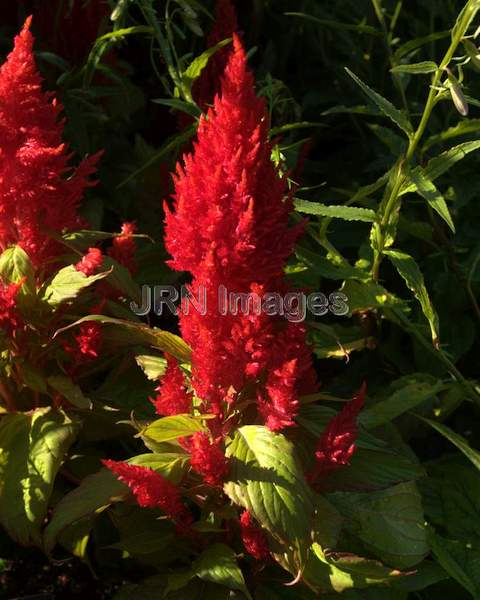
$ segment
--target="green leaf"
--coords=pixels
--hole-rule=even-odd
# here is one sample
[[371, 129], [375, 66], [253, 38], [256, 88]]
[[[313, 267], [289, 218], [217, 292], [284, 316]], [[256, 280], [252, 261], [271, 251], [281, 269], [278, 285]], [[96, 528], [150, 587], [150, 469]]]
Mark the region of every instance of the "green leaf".
[[434, 145], [443, 143], [447, 140], [472, 133], [477, 133], [480, 129], [480, 119], [469, 119], [467, 120], [462, 120], [454, 126], [444, 130], [441, 132], [428, 138], [423, 145], [422, 150], [422, 154], [423, 154]]
[[14, 246], [5, 250], [0, 256], [0, 276], [4, 283], [17, 283], [23, 279], [25, 280], [22, 286], [19, 290], [19, 296], [35, 295], [36, 291], [35, 278], [35, 273], [34, 268], [28, 256], [22, 248], [18, 246]]
[[195, 561], [193, 567], [196, 576], [201, 579], [222, 585], [232, 590], [240, 590], [251, 600], [251, 596], [247, 589], [243, 575], [237, 563], [236, 557], [232, 549], [224, 544], [218, 543], [208, 546]]
[[173, 98], [171, 99], [157, 98], [151, 100], [153, 103], [169, 107], [182, 112], [188, 114], [193, 117], [197, 117], [202, 113], [196, 105], [179, 99]]
[[364, 208], [339, 205], [327, 205], [320, 203], [299, 199], [297, 198], [294, 203], [296, 210], [303, 213], [317, 215], [332, 218], [337, 218], [349, 221], [358, 221], [371, 222], [375, 221], [376, 215], [373, 210]]
[[64, 412], [47, 408], [42, 408], [34, 411], [31, 415], [21, 414], [9, 415], [3, 418], [0, 424], [0, 521], [10, 535], [22, 545], [41, 545], [40, 529], [45, 518], [56, 475], [70, 446], [76, 437], [79, 425], [70, 419]]
[[396, 73], [421, 74], [425, 74], [432, 73], [438, 70], [438, 66], [434, 62], [430, 61], [423, 61], [423, 62], [407, 64], [401, 64], [394, 66], [391, 70], [391, 72]]
[[407, 42], [398, 48], [397, 49], [394, 54], [394, 61], [397, 62], [405, 56], [413, 52], [422, 46], [430, 43], [440, 39], [443, 39], [450, 36], [450, 29], [445, 31], [435, 32], [422, 37], [416, 38]]
[[409, 255], [396, 250], [385, 250], [385, 253], [406, 283], [408, 288], [412, 291], [420, 303], [423, 312], [430, 326], [433, 345], [438, 348], [438, 317], [432, 304], [427, 290], [425, 286], [423, 275], [414, 259]]
[[469, 545], [459, 541], [448, 540], [435, 533], [433, 529], [429, 526], [428, 531], [428, 541], [431, 549], [436, 559], [449, 575], [453, 578], [471, 594], [476, 599], [480, 598], [480, 550], [473, 548]]
[[73, 264], [61, 269], [53, 278], [50, 283], [45, 289], [43, 293], [43, 297], [46, 302], [52, 306], [56, 306], [65, 301], [74, 299], [84, 290], [96, 282], [107, 277], [111, 273], [105, 272], [90, 276], [86, 276], [83, 272], [77, 271]]
[[[475, 140], [461, 143], [455, 146], [435, 157], [431, 159], [423, 169], [424, 176], [431, 181], [435, 181], [439, 177], [445, 173], [455, 164], [461, 160], [470, 153], [480, 148], [480, 140]], [[416, 191], [416, 186], [411, 180], [412, 174], [411, 172], [410, 179], [406, 180], [400, 191], [400, 195]], [[416, 167], [412, 172], [422, 170], [422, 167]]]
[[413, 134], [413, 130], [411, 124], [406, 116], [390, 102], [368, 86], [362, 81], [351, 71], [347, 68], [345, 68], [348, 74], [371, 100], [377, 105], [379, 109], [397, 125], [401, 129], [406, 133], [407, 137], [411, 137]]
[[425, 401], [434, 396], [440, 391], [449, 387], [439, 382], [435, 385], [422, 382], [416, 382], [409, 384], [393, 393], [391, 396], [362, 411], [359, 417], [359, 421], [365, 428], [370, 429], [374, 428], [389, 422], [406, 412], [425, 402]]
[[78, 320], [69, 326], [59, 329], [54, 335], [56, 336], [84, 322], [93, 321], [112, 326], [110, 338], [119, 343], [124, 343], [130, 345], [139, 345], [143, 344], [157, 348], [175, 357], [182, 362], [190, 362], [191, 351], [187, 344], [178, 336], [167, 331], [149, 327], [139, 323], [123, 320], [101, 315], [88, 315]]
[[445, 200], [432, 181], [426, 177], [425, 172], [419, 168], [412, 170], [409, 176], [415, 185], [418, 192], [439, 215], [447, 224], [455, 234], [455, 227]]
[[302, 469], [297, 461], [292, 443], [282, 435], [274, 433], [262, 426], [249, 425], [238, 428], [231, 443], [227, 446], [226, 455], [230, 458], [231, 472], [230, 479], [224, 485], [225, 492], [232, 501], [250, 511], [253, 517], [277, 539], [291, 542], [304, 539], [308, 536], [312, 524], [313, 508], [312, 492], [306, 483]]
[[139, 435], [150, 439], [158, 443], [170, 441], [204, 430], [201, 420], [186, 414], [182, 415], [166, 416], [155, 421], [143, 429]]
[[92, 409], [92, 402], [83, 393], [80, 387], [73, 382], [69, 377], [62, 375], [50, 376], [47, 380], [48, 384], [55, 390], [61, 394], [71, 404], [81, 409]]
[[187, 85], [190, 90], [194, 81], [200, 76], [203, 70], [207, 65], [211, 57], [220, 49], [231, 43], [232, 38], [226, 38], [215, 45], [210, 47], [194, 59], [182, 75], [182, 81]]
[[375, 560], [345, 553], [325, 553], [319, 544], [313, 543], [303, 576], [306, 583], [321, 593], [332, 591], [340, 593], [353, 588], [363, 589], [375, 585], [390, 583], [404, 577], [408, 574], [386, 566]]
[[112, 502], [119, 501], [126, 497], [129, 493], [128, 487], [121, 482], [108, 469], [103, 469], [97, 473], [87, 476], [78, 487], [63, 497], [54, 509], [51, 519], [44, 532], [44, 546], [45, 552], [50, 553], [56, 542], [58, 535], [68, 526], [83, 518], [107, 508]]
[[434, 429], [442, 435], [458, 448], [472, 463], [476, 468], [480, 470], [480, 452], [472, 448], [465, 439], [464, 437], [456, 433], [446, 425], [421, 416], [417, 415], [421, 420], [429, 424]]
[[323, 277], [334, 280], [341, 280], [353, 278], [361, 279], [367, 275], [364, 272], [357, 268], [351, 266], [348, 262], [340, 264], [337, 264], [325, 257], [319, 255], [305, 248], [296, 246], [295, 250], [295, 254], [299, 261]]
[[154, 381], [158, 380], [164, 373], [166, 369], [167, 363], [165, 358], [157, 356], [151, 355], [137, 355], [135, 359], [137, 363], [141, 368], [145, 374], [148, 379]]
[[352, 279], [345, 282], [341, 289], [348, 299], [349, 314], [361, 311], [369, 310], [373, 308], [400, 308], [404, 305], [403, 301], [395, 296], [380, 285], [372, 283], [364, 283], [356, 281]]
[[413, 482], [405, 482], [388, 489], [367, 493], [335, 493], [328, 496], [329, 500], [339, 509], [346, 519], [347, 526], [362, 540], [366, 547], [382, 560], [398, 568], [409, 568], [420, 562], [428, 554], [428, 549], [421, 498]]

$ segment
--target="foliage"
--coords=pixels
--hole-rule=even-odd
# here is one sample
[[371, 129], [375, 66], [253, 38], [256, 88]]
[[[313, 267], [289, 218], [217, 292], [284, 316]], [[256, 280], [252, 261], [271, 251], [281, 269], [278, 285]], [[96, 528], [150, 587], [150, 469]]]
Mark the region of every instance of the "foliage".
[[[21, 546], [40, 549], [51, 561], [81, 560], [98, 576], [117, 580], [116, 598], [329, 598], [398, 600], [449, 596], [480, 598], [480, 456], [478, 447], [480, 395], [477, 370], [480, 287], [476, 166], [479, 162], [479, 0], [405, 3], [396, 0], [235, 2], [243, 44], [256, 79], [257, 99], [247, 70], [226, 93], [221, 124], [217, 123], [222, 70], [239, 47], [230, 3], [189, 0], [24, 0], [1, 7], [0, 35], [5, 59], [27, 16], [32, 14], [36, 67], [25, 41], [0, 85], [0, 157], [0, 493], [0, 558], [10, 560]], [[307, 314], [305, 324], [289, 326], [295, 332], [294, 356], [270, 321], [254, 323], [255, 340], [269, 355], [251, 378], [239, 345], [227, 346], [223, 328], [212, 343], [212, 322], [199, 320], [192, 326], [168, 312], [138, 316], [131, 308], [142, 303], [142, 286], [191, 282], [224, 281], [324, 292], [325, 314]], [[209, 196], [228, 197], [241, 185], [237, 162], [253, 148], [241, 184], [265, 206], [264, 220], [250, 227], [262, 253], [244, 253], [239, 203], [224, 208], [221, 235], [210, 234], [222, 207], [208, 213]], [[211, 243], [224, 248], [236, 271], [202, 262]], [[311, 364], [302, 339], [306, 332], [320, 386], [300, 390]], [[282, 392], [283, 396], [274, 420], [264, 405]], [[186, 168], [169, 177], [185, 153], [194, 151]], [[225, 412], [213, 391], [214, 386], [232, 401]], [[241, 138], [240, 119], [251, 119], [248, 142]], [[340, 293], [346, 295], [347, 315], [334, 310]], [[15, 94], [15, 72], [31, 83]], [[367, 382], [364, 404], [349, 400]], [[295, 355], [300, 365], [286, 369]]]

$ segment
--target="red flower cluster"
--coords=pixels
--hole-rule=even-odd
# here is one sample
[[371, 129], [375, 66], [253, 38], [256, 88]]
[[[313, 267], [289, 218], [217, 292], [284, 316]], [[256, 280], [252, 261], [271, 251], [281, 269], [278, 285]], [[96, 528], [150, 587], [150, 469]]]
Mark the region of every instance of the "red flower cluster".
[[75, 265], [75, 269], [80, 272], [82, 272], [87, 276], [93, 275], [101, 268], [103, 260], [103, 256], [100, 248], [89, 248], [87, 254], [85, 254], [79, 262]]
[[149, 400], [154, 404], [157, 414], [166, 416], [184, 413], [190, 413], [192, 405], [192, 393], [187, 391], [184, 376], [175, 358], [166, 353], [167, 364], [167, 368], [161, 379], [160, 385], [154, 390], [158, 392], [156, 398]]
[[136, 270], [136, 262], [135, 255], [137, 251], [137, 246], [134, 237], [133, 237], [137, 229], [135, 224], [130, 222], [124, 222], [121, 228], [121, 233], [113, 238], [112, 245], [108, 250], [108, 255], [126, 268], [133, 274]]
[[364, 383], [358, 393], [343, 407], [342, 411], [331, 420], [324, 432], [318, 443], [317, 450], [315, 454], [317, 461], [313, 471], [309, 476], [310, 481], [314, 481], [319, 475], [326, 473], [341, 466], [348, 465], [351, 458], [355, 451], [355, 444], [358, 434], [357, 420], [359, 412], [363, 406], [366, 392], [366, 384]]
[[221, 438], [211, 442], [209, 435], [203, 432], [197, 432], [188, 440], [187, 447], [191, 455], [190, 462], [193, 470], [202, 475], [206, 483], [210, 485], [221, 485], [224, 479], [228, 474], [229, 470], [229, 466], [223, 450]]
[[6, 335], [11, 336], [15, 330], [19, 327], [21, 321], [16, 308], [16, 296], [24, 281], [22, 281], [5, 285], [0, 278], [0, 328]]
[[291, 199], [286, 195], [286, 180], [280, 177], [270, 158], [272, 146], [268, 141], [268, 118], [264, 99], [255, 96], [253, 74], [247, 69], [245, 52], [238, 37], [234, 35], [234, 48], [225, 71], [221, 92], [207, 118], [201, 118], [193, 153], [184, 157], [185, 166], [178, 166], [175, 182], [176, 193], [174, 211], [166, 210], [166, 246], [173, 258], [170, 264], [174, 269], [188, 271], [194, 276], [189, 290], [196, 297], [200, 288], [205, 288], [207, 296], [207, 315], [192, 311], [180, 317], [182, 335], [192, 348], [193, 386], [206, 408], [218, 416], [218, 420], [209, 422], [213, 429], [225, 413], [225, 408], [248, 383], [256, 386], [260, 411], [269, 427], [275, 430], [292, 424], [298, 409], [298, 394], [313, 390], [314, 378], [303, 326], [264, 314], [220, 314], [217, 291], [221, 285], [234, 292], [271, 292], [284, 290], [283, 267], [302, 228], [288, 226]]
[[41, 78], [37, 71], [32, 51], [33, 37], [29, 30], [32, 18], [28, 18], [21, 32], [15, 39], [15, 46], [0, 70], [0, 250], [17, 243], [25, 250], [34, 264], [38, 266], [63, 252], [63, 247], [51, 238], [50, 231], [60, 232], [65, 229], [70, 230], [81, 225], [77, 211], [85, 188], [90, 184], [86, 178], [94, 171], [97, 156], [84, 160], [75, 170], [68, 166], [71, 153], [62, 141], [63, 123], [60, 119], [61, 105], [50, 95], [41, 91]]
[[259, 560], [267, 560], [270, 556], [267, 540], [261, 529], [254, 525], [250, 513], [244, 510], [240, 517], [240, 524], [242, 541], [246, 551], [256, 559]]
[[103, 460], [103, 464], [116, 475], [119, 480], [128, 485], [140, 506], [150, 508], [159, 508], [175, 521], [179, 530], [187, 531], [193, 521], [191, 513], [181, 500], [180, 492], [173, 484], [151, 468], [132, 465], [121, 461]]

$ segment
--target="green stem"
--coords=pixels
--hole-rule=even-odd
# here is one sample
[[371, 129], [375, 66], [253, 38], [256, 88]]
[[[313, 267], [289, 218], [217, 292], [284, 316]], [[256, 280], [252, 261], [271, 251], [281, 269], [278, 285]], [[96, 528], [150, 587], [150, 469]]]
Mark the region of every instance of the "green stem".
[[[460, 14], [460, 18], [455, 25], [451, 43], [434, 75], [421, 119], [415, 132], [410, 138], [407, 150], [400, 162], [399, 168], [378, 227], [378, 242], [371, 273], [373, 281], [378, 281], [379, 275], [379, 270], [383, 257], [386, 233], [385, 229], [390, 221], [391, 215], [396, 206], [405, 176], [413, 159], [421, 139], [424, 134], [433, 110], [438, 98], [437, 88], [445, 68], [450, 62], [457, 48], [471, 23], [473, 11], [477, 11], [473, 2], [469, 0]], [[372, 0], [378, 17], [378, 0]]]

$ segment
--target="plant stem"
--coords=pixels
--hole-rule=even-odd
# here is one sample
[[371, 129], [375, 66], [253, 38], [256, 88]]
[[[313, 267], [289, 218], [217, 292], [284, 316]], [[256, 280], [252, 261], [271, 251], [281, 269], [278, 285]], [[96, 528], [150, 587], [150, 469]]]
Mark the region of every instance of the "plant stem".
[[[406, 153], [400, 160], [400, 167], [398, 171], [378, 227], [378, 245], [373, 262], [371, 275], [373, 281], [378, 281], [380, 265], [382, 261], [385, 242], [385, 230], [389, 222], [393, 211], [396, 207], [401, 188], [420, 141], [425, 131], [435, 105], [438, 99], [437, 88], [445, 68], [447, 67], [466, 32], [474, 15], [478, 9], [473, 1], [469, 0], [462, 11], [452, 31], [452, 39], [450, 45], [433, 77], [429, 92], [421, 119], [414, 134], [410, 138]], [[378, 3], [374, 2], [374, 6]]]

